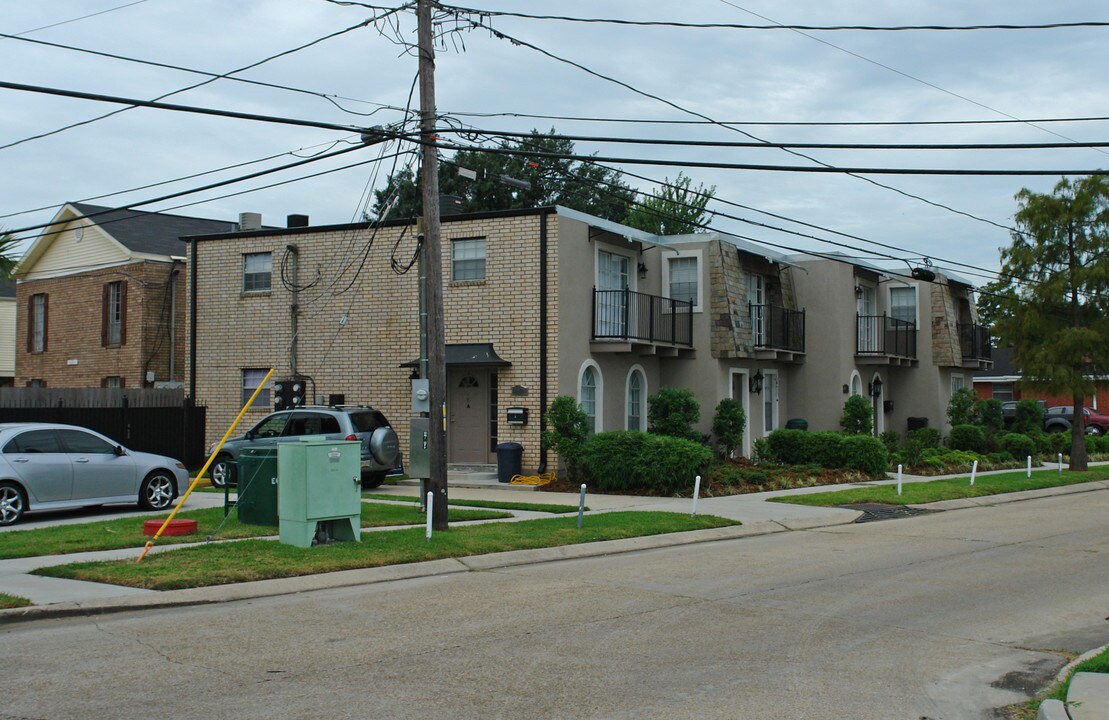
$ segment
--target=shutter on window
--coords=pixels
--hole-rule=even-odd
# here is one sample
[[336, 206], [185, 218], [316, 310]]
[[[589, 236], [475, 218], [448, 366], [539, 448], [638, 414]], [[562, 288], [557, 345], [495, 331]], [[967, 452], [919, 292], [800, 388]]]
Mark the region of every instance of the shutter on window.
[[32, 295], [28, 298], [27, 323], [27, 345], [26, 349], [28, 353], [33, 352], [34, 348], [33, 344], [35, 319], [34, 314], [34, 295]]
[[107, 388], [108, 386], [108, 379], [109, 378], [105, 377], [101, 379], [100, 383], [100, 387], [103, 388]]
[[127, 314], [127, 289], [128, 285], [127, 281], [120, 281], [120, 345], [126, 345]]
[[109, 320], [110, 290], [110, 283], [105, 283], [102, 288], [102, 320], [101, 343], [102, 347], [108, 345], [110, 318]]
[[49, 295], [44, 293], [43, 298], [43, 345], [42, 349], [45, 353], [48, 349], [49, 309]]

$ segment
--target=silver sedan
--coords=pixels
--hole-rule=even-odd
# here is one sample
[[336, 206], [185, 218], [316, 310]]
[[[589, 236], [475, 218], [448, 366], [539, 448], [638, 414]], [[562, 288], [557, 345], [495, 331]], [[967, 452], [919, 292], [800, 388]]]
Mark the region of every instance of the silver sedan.
[[135, 503], [147, 510], [164, 510], [187, 486], [190, 479], [187, 470], [181, 462], [168, 457], [129, 450], [100, 434], [84, 428], [69, 425], [40, 423], [0, 423], [0, 526], [16, 524], [27, 511], [57, 510], [114, 503]]

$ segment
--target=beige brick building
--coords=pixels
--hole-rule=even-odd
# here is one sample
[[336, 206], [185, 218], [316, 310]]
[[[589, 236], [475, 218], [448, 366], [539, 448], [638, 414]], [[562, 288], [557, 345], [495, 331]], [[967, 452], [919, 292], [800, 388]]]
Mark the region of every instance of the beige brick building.
[[[445, 330], [447, 346], [448, 462], [457, 465], [493, 463], [497, 443], [515, 440], [524, 446], [524, 469], [551, 468], [556, 460], [540, 447], [543, 413], [557, 395], [577, 398], [595, 430], [647, 429], [647, 398], [666, 385], [691, 388], [701, 404], [700, 430], [708, 434], [716, 405], [723, 398], [738, 399], [748, 416], [745, 454], [754, 441], [795, 417], [808, 419], [813, 430], [836, 429], [846, 394], [868, 392], [876, 377], [889, 384], [874, 398], [882, 427], [901, 429], [914, 409], [940, 427], [955, 374], [986, 361], [958, 352], [959, 324], [973, 321], [972, 297], [961, 281], [940, 277], [931, 285], [842, 259], [790, 258], [735, 237], [717, 233], [660, 237], [562, 207], [443, 217], [442, 230]], [[281, 379], [302, 378], [310, 403], [372, 404], [387, 415], [407, 448], [411, 411], [411, 381], [419, 351], [419, 280], [413, 258], [418, 246], [415, 227], [406, 221], [252, 231], [189, 237], [189, 394], [208, 407], [208, 438], [218, 440], [269, 368]], [[859, 328], [885, 319], [893, 304], [907, 318], [906, 293], [885, 291], [894, 281], [914, 288], [913, 321], [899, 320], [900, 339], [912, 338], [912, 345], [859, 345]], [[248, 429], [272, 408], [268, 391], [249, 409], [239, 433]], [[509, 408], [526, 409], [526, 425], [507, 423]], [[874, 291], [868, 306], [855, 291], [865, 285]], [[917, 326], [931, 326], [917, 353]], [[897, 412], [884, 401], [897, 398]]]

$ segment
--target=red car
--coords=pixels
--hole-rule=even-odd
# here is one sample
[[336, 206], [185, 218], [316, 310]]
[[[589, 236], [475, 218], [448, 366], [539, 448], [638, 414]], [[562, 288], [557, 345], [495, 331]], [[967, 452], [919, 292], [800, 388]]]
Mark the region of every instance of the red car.
[[[1073, 417], [1073, 406], [1055, 406], [1047, 409], [1044, 418], [1044, 431], [1049, 432], [1062, 432], [1071, 430]], [[1089, 408], [1082, 408], [1085, 416], [1085, 430], [1086, 434], [1102, 435], [1109, 431], [1109, 416], [1098, 414], [1098, 412]]]

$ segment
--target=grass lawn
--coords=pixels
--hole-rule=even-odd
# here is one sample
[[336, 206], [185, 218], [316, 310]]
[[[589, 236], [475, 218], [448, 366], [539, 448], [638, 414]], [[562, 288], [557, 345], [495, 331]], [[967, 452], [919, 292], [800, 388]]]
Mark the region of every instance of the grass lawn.
[[0, 609], [4, 609], [22, 607], [28, 606], [32, 604], [29, 599], [5, 593], [0, 593]]
[[[578, 505], [533, 503], [455, 499], [448, 497], [448, 504], [452, 506], [488, 508], [494, 509], [545, 512], [555, 514], [574, 513], [578, 511]], [[362, 497], [368, 499], [390, 500], [394, 501], [416, 503], [420, 501], [418, 497], [365, 492]], [[586, 506], [586, 511], [590, 508]]]
[[150, 555], [138, 564], [133, 560], [71, 564], [37, 569], [35, 574], [162, 590], [207, 586], [409, 563], [514, 550], [550, 547], [735, 525], [734, 521], [712, 516], [673, 513], [625, 511], [587, 517], [582, 530], [577, 529], [575, 516], [457, 527], [435, 533], [429, 543], [422, 528], [363, 533], [361, 542], [337, 543], [305, 549], [269, 540], [254, 539], [240, 542], [206, 544]]
[[1056, 699], [1065, 702], [1073, 674], [1079, 672], [1109, 673], [1109, 648], [1096, 655], [1076, 665], [1066, 680], [1058, 683], [1043, 694], [1028, 702], [1018, 717], [1022, 720], [1034, 720], [1040, 705], [1046, 699]]
[[1060, 475], [1056, 469], [1034, 470], [1030, 479], [1025, 470], [976, 477], [974, 487], [969, 486], [969, 476], [925, 482], [902, 483], [902, 495], [898, 496], [896, 484], [847, 489], [830, 492], [767, 498], [771, 501], [805, 505], [836, 506], [848, 504], [873, 503], [900, 505], [929, 503], [944, 500], [978, 497], [1109, 479], [1109, 467], [1099, 466], [1084, 472], [1073, 472], [1065, 469]]
[[[96, 522], [56, 526], [0, 533], [0, 559], [4, 559], [128, 548], [141, 549], [150, 538], [143, 534], [143, 522], [153, 516], [137, 516]], [[234, 512], [225, 520], [222, 507], [182, 511], [177, 518], [198, 520], [198, 533], [184, 536], [162, 536], [158, 543], [203, 542], [209, 537], [221, 540], [276, 535], [277, 527], [253, 525], [239, 522]], [[375, 527], [425, 524], [426, 518], [410, 507], [377, 503], [362, 503], [361, 527]], [[511, 513], [483, 510], [452, 510], [447, 514], [450, 522], [508, 518]]]

